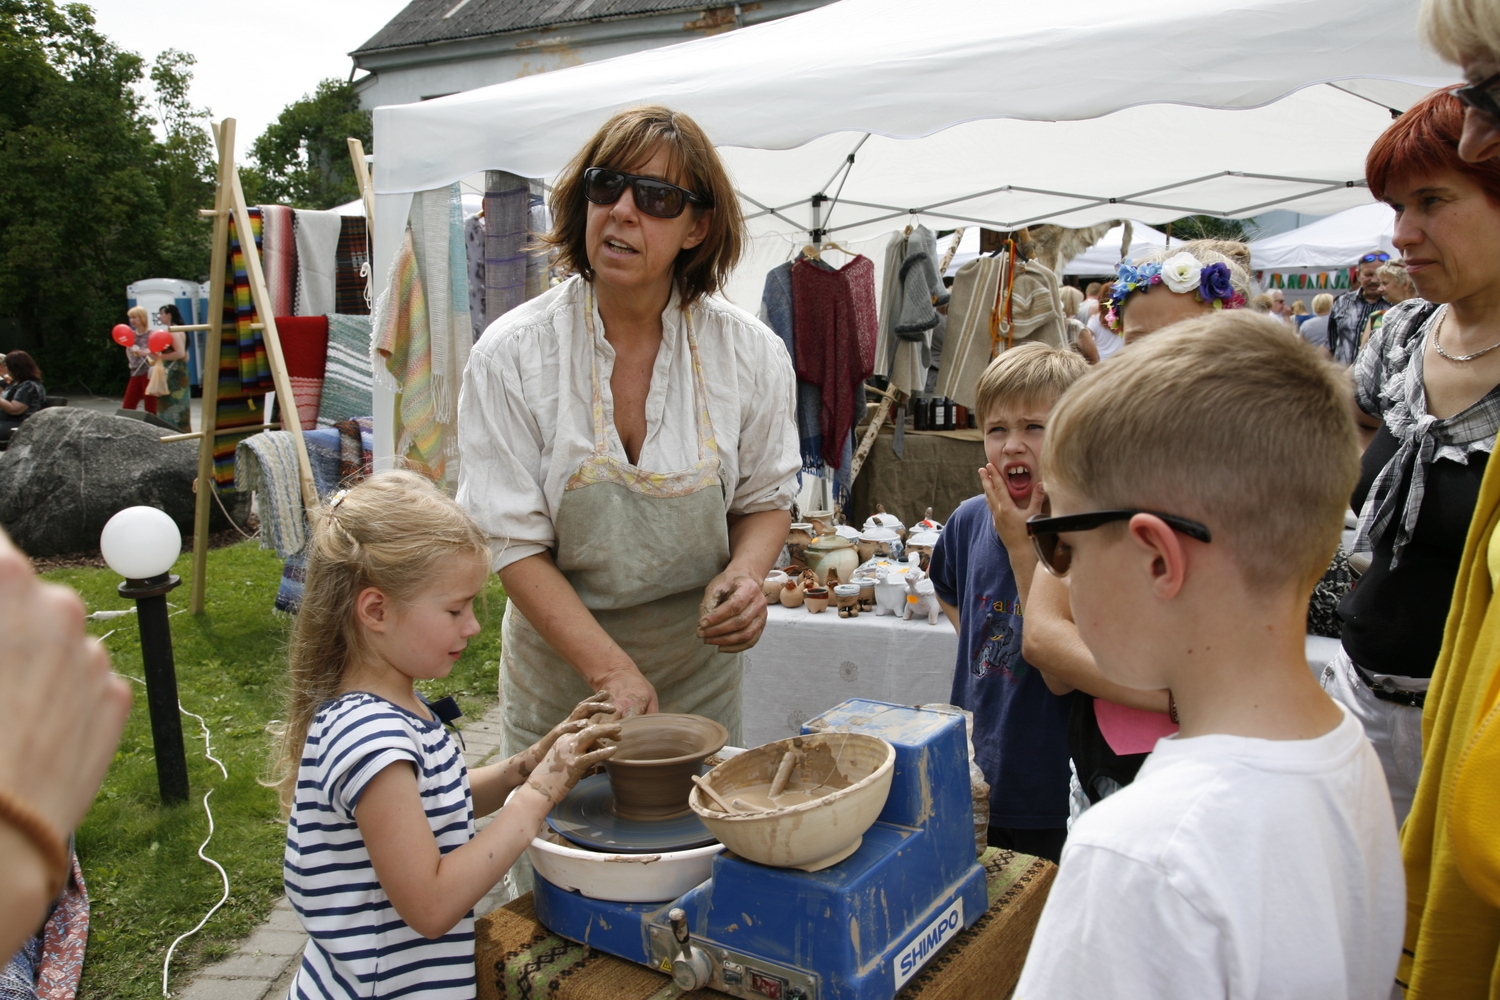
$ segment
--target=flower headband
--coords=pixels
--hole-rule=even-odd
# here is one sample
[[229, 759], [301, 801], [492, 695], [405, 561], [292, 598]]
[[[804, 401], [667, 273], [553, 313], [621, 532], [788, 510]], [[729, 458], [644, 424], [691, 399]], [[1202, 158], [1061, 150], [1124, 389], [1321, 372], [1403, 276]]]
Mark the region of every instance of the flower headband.
[[1180, 294], [1195, 292], [1198, 300], [1217, 309], [1234, 309], [1246, 306], [1246, 297], [1233, 288], [1230, 267], [1223, 261], [1205, 265], [1185, 250], [1161, 263], [1149, 263], [1137, 266], [1127, 261], [1119, 264], [1111, 290], [1106, 320], [1110, 329], [1118, 333], [1122, 328], [1121, 308], [1126, 298], [1135, 291], [1146, 292], [1152, 285], [1165, 284], [1170, 291]]

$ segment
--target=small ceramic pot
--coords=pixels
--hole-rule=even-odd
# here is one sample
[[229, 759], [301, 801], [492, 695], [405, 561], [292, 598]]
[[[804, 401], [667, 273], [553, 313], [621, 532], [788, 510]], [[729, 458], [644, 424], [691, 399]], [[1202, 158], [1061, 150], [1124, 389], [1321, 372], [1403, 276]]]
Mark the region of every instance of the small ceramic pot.
[[809, 523], [792, 523], [789, 529], [786, 545], [789, 559], [793, 563], [803, 563], [805, 550], [815, 536], [815, 528]]
[[804, 600], [804, 591], [799, 581], [788, 579], [781, 589], [779, 596], [780, 603], [786, 608], [795, 608], [801, 606]]
[[875, 592], [876, 580], [871, 577], [855, 577], [850, 583], [859, 587], [859, 605], [861, 611], [872, 611], [875, 606]]
[[836, 525], [834, 511], [828, 510], [824, 511], [812, 511], [804, 512], [804, 519], [814, 528], [813, 535], [820, 536], [834, 534]]
[[867, 562], [879, 556], [900, 560], [902, 553], [902, 537], [892, 528], [874, 527], [866, 530], [859, 535], [858, 548], [861, 562]]
[[626, 819], [648, 821], [669, 819], [688, 812], [687, 799], [693, 787], [692, 777], [699, 773], [702, 762], [725, 745], [729, 734], [722, 724], [698, 715], [654, 713], [623, 720], [616, 754], [605, 763], [615, 800], [615, 812]]
[[857, 617], [859, 613], [859, 598], [861, 588], [856, 584], [841, 584], [833, 588], [835, 602], [838, 608], [838, 613], [841, 618]]
[[826, 610], [830, 597], [829, 591], [824, 587], [813, 587], [804, 590], [804, 606], [808, 612], [815, 614], [821, 613]]
[[762, 591], [768, 601], [777, 600], [781, 591], [789, 578], [786, 572], [779, 570], [772, 570], [763, 581]]

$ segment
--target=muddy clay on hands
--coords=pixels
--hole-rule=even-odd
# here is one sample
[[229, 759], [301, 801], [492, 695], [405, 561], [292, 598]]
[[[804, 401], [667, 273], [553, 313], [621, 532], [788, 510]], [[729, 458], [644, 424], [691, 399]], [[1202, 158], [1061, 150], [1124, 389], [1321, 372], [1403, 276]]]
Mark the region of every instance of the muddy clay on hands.
[[673, 818], [687, 813], [692, 781], [705, 759], [722, 749], [728, 738], [727, 729], [717, 722], [697, 715], [658, 713], [623, 720], [616, 752], [605, 764], [615, 801], [614, 812], [627, 819], [648, 822]]

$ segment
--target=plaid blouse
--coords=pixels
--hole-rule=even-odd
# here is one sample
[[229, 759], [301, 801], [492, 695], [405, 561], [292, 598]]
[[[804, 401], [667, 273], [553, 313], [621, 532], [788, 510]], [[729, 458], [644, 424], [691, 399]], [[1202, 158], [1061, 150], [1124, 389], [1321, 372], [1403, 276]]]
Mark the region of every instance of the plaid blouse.
[[[1361, 513], [1354, 553], [1371, 552], [1394, 523], [1396, 531], [1390, 564], [1394, 568], [1413, 533], [1423, 503], [1427, 468], [1441, 458], [1467, 466], [1471, 453], [1491, 454], [1500, 425], [1500, 385], [1457, 415], [1441, 419], [1427, 412], [1423, 377], [1424, 349], [1429, 335], [1439, 327], [1446, 307], [1413, 298], [1388, 309], [1382, 327], [1374, 332], [1354, 365], [1356, 403], [1365, 413], [1381, 418], [1400, 447], [1374, 480]], [[1406, 495], [1403, 510], [1396, 510], [1403, 491]]]
[[1391, 308], [1390, 303], [1382, 297], [1373, 302], [1366, 301], [1361, 289], [1355, 288], [1336, 297], [1329, 314], [1327, 330], [1327, 346], [1339, 364], [1347, 366], [1353, 364], [1360, 349], [1359, 340], [1372, 313]]

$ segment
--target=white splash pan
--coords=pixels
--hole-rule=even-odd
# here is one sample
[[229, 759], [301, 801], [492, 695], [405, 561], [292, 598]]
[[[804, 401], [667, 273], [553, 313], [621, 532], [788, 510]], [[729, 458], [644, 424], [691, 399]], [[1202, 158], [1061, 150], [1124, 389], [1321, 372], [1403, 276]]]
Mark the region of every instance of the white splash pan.
[[[597, 899], [622, 902], [661, 902], [675, 899], [710, 878], [713, 857], [725, 849], [718, 843], [686, 850], [656, 854], [613, 854], [581, 849], [572, 845], [546, 826], [532, 842], [527, 853], [536, 873], [560, 888]], [[743, 752], [741, 748], [725, 747], [716, 756], [726, 760]]]

